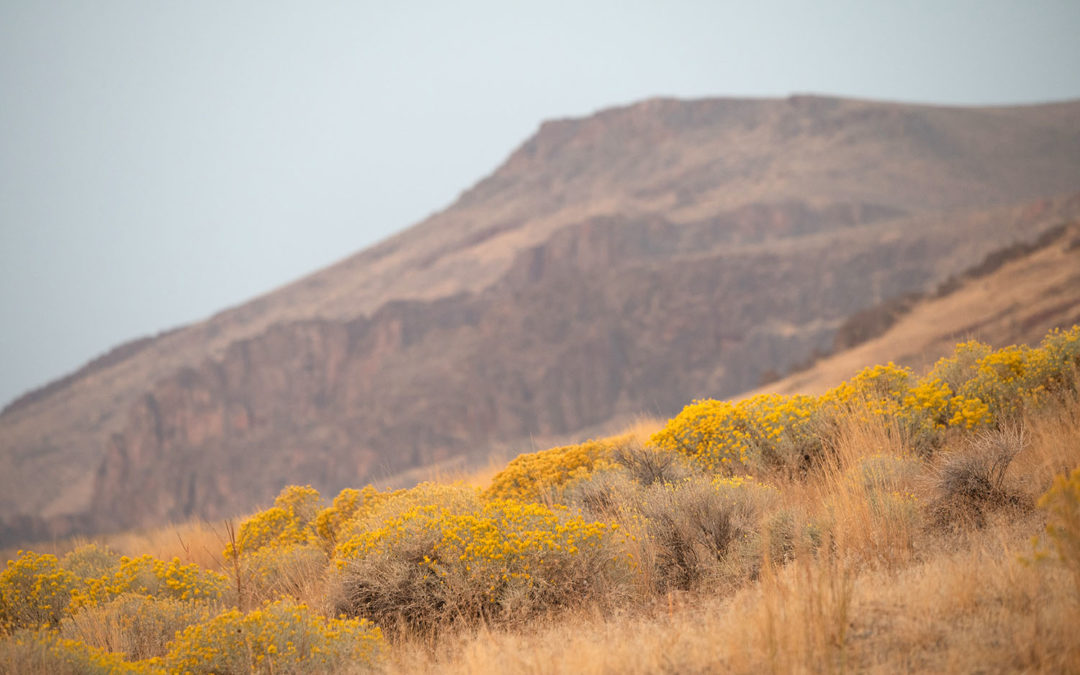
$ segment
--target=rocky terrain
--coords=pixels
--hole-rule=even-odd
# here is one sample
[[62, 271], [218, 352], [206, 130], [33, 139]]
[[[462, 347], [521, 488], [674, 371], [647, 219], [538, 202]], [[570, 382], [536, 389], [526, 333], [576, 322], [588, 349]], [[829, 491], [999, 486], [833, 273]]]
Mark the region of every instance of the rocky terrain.
[[[529, 449], [550, 439], [589, 435], [643, 413], [670, 416], [694, 397], [735, 395], [830, 350], [850, 316], [907, 293], [927, 293], [1015, 242], [1030, 242], [1080, 215], [1080, 103], [989, 109], [942, 108], [796, 96], [784, 100], [653, 100], [580, 119], [547, 122], [500, 167], [445, 210], [367, 251], [206, 321], [119, 347], [69, 376], [19, 398], [0, 414], [0, 514], [3, 542], [156, 524], [181, 518], [228, 516], [267, 503], [285, 482], [309, 482], [327, 495], [346, 485], [389, 479], [416, 466]], [[1054, 316], [1066, 321], [1073, 299]]]

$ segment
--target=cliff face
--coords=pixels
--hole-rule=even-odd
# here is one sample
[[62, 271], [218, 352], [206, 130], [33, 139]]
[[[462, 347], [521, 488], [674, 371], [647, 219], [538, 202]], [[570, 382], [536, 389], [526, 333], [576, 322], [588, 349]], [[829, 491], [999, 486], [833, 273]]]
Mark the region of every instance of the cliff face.
[[827, 348], [845, 317], [902, 293], [926, 290], [1015, 240], [1028, 240], [1080, 212], [1078, 199], [1051, 197], [1080, 187], [1080, 103], [978, 111], [809, 98], [774, 101], [651, 101], [581, 119], [547, 123], [497, 170], [448, 209], [396, 237], [273, 293], [192, 326], [129, 344], [9, 406], [0, 417], [0, 503], [1, 539], [20, 539], [234, 514], [268, 501], [285, 483], [310, 483], [324, 491], [395, 476], [412, 468], [593, 432], [641, 413], [670, 415], [694, 397], [735, 395]]
[[[881, 298], [921, 288], [954, 253], [927, 225], [898, 228], [889, 210], [858, 205], [817, 210], [791, 203], [773, 207], [756, 206], [707, 223], [677, 226], [658, 218], [602, 218], [558, 231], [549, 241], [519, 253], [508, 273], [483, 293], [389, 304], [368, 320], [291, 322], [229, 347], [223, 358], [181, 371], [158, 384], [132, 408], [126, 428], [111, 439], [95, 485], [93, 511], [103, 524], [138, 526], [191, 516], [222, 517], [271, 499], [286, 480], [310, 483], [328, 491], [482, 451], [509, 439], [554, 438], [647, 412], [670, 416], [694, 397], [731, 395], [756, 386], [767, 368], [785, 370], [827, 348], [841, 319]], [[993, 240], [992, 218], [967, 230], [974, 239]], [[787, 250], [766, 244], [772, 239], [799, 240]]]

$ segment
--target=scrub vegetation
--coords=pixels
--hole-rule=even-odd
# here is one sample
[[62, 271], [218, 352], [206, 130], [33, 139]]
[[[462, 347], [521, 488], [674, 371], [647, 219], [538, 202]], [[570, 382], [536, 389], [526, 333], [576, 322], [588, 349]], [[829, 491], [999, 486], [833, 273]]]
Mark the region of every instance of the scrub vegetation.
[[81, 543], [60, 555], [22, 551], [0, 573], [0, 671], [14, 673], [663, 672], [1080, 671], [1080, 369], [1080, 327], [1049, 334], [1038, 347], [992, 348], [969, 341], [921, 375], [892, 364], [871, 366], [821, 396], [762, 395], [740, 401], [696, 401], [651, 434], [633, 433], [518, 456], [481, 486], [427, 482], [405, 490], [348, 489], [328, 501], [307, 485], [286, 487], [271, 507], [224, 529], [201, 523], [174, 527], [156, 538]]

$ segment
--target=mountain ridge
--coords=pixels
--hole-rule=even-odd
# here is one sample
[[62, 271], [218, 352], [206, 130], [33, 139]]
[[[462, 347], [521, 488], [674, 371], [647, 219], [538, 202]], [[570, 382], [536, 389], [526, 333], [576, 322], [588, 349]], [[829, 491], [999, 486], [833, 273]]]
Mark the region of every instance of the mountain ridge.
[[[359, 482], [380, 461], [389, 470], [540, 434], [565, 434], [644, 404], [630, 382], [648, 383], [664, 412], [697, 388], [721, 393], [747, 387], [763, 368], [756, 361], [797, 361], [825, 343], [845, 315], [896, 294], [937, 283], [1011, 241], [1033, 239], [1076, 209], [1070, 194], [1080, 182], [1080, 102], [1020, 108], [964, 109], [908, 106], [824, 98], [773, 100], [652, 101], [603, 111], [583, 119], [546, 123], [494, 172], [463, 193], [458, 202], [405, 231], [295, 282], [202, 321], [140, 344], [137, 350], [0, 415], [0, 455], [15, 466], [0, 502], [0, 517], [89, 518], [90, 529], [123, 524], [126, 510], [157, 520], [243, 508], [254, 496], [208, 469], [176, 480], [167, 505], [153, 501], [151, 487], [175, 477], [152, 457], [197, 466], [200, 457], [225, 473], [245, 468], [227, 457], [263, 456], [262, 464], [324, 461], [349, 470], [310, 469]], [[252, 429], [252, 421], [294, 417], [307, 426], [258, 438], [275, 447], [222, 443]], [[159, 432], [147, 395], [191, 413], [171, 437]], [[831, 304], [791, 294], [783, 301], [763, 299], [763, 289], [804, 285], [819, 279]], [[308, 371], [334, 375], [285, 408], [291, 394], [280, 387], [305, 382]], [[682, 350], [687, 372], [667, 373], [659, 361], [671, 350]], [[399, 390], [386, 403], [364, 379], [377, 376]], [[214, 371], [242, 373], [244, 357], [255, 365], [244, 388]], [[823, 260], [868, 276], [868, 286], [840, 278]], [[722, 308], [731, 320], [690, 322], [683, 316]], [[703, 331], [716, 353], [685, 341], [680, 332]], [[622, 381], [615, 365], [629, 357], [641, 373]], [[19, 476], [40, 475], [45, 486], [27, 495]], [[436, 412], [409, 401], [441, 397], [447, 408]], [[479, 403], [463, 405], [452, 392], [480, 390]], [[219, 402], [212, 424], [192, 411]], [[447, 357], [469, 364], [471, 372], [437, 365]], [[210, 494], [218, 495], [219, 506], [198, 510]], [[526, 302], [537, 318], [531, 321], [516, 312]], [[626, 316], [647, 322], [641, 336]], [[276, 401], [259, 403], [265, 391], [278, 391]], [[808, 301], [820, 310], [816, 317], [801, 307]], [[308, 360], [291, 360], [290, 345]]]

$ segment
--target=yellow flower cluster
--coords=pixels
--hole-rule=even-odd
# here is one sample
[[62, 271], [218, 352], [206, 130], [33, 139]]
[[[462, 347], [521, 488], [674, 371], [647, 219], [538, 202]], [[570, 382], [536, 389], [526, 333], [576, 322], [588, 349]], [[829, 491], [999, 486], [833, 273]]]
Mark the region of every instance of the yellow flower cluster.
[[276, 602], [246, 614], [231, 609], [210, 620], [190, 626], [177, 634], [164, 656], [128, 662], [122, 654], [105, 651], [75, 640], [64, 639], [55, 631], [24, 632], [13, 637], [3, 645], [8, 661], [32, 672], [72, 672], [108, 675], [164, 675], [168, 673], [210, 674], [215, 673], [320, 673], [355, 672], [378, 669], [384, 652], [385, 641], [379, 628], [363, 619], [325, 619], [302, 605], [286, 602]]
[[740, 467], [797, 463], [798, 458], [816, 456], [829, 432], [829, 420], [871, 418], [883, 420], [887, 429], [897, 429], [914, 449], [927, 453], [942, 444], [946, 429], [972, 430], [1001, 421], [1050, 393], [1077, 389], [1076, 373], [1080, 372], [1080, 325], [1067, 331], [1050, 332], [1039, 348], [1012, 347], [996, 350], [977, 342], [960, 343], [951, 357], [940, 360], [925, 377], [917, 379], [909, 369], [890, 364], [869, 367], [820, 397], [763, 395], [736, 402], [708, 400], [694, 401], [650, 440], [655, 447], [684, 453], [708, 470], [720, 473], [736, 473]]
[[362, 532], [342, 544], [337, 551], [338, 567], [345, 567], [349, 560], [370, 556], [392, 556], [408, 542], [423, 538], [431, 542], [420, 564], [428, 569], [435, 579], [448, 576], [452, 568], [459, 576], [487, 586], [487, 593], [494, 598], [500, 588], [513, 579], [523, 580], [529, 585], [547, 578], [546, 572], [566, 562], [567, 557], [588, 549], [597, 549], [618, 526], [571, 517], [563, 510], [555, 510], [539, 504], [506, 499], [496, 499], [477, 504], [473, 509], [459, 511], [436, 504], [418, 505], [381, 523], [378, 528]]
[[485, 496], [492, 498], [512, 498], [524, 500], [537, 500], [546, 491], [563, 485], [572, 479], [584, 477], [596, 470], [610, 465], [610, 459], [614, 450], [630, 440], [629, 435], [609, 439], [588, 441], [584, 443], [559, 447], [521, 455], [509, 462], [507, 466], [493, 478]]
[[[1012, 346], [994, 351], [972, 345], [968, 348], [980, 355], [968, 368], [969, 377], [957, 386], [958, 393], [969, 399], [978, 399], [985, 407], [984, 414], [988, 419], [1001, 420], [1015, 417], [1025, 406], [1037, 404], [1045, 395], [1078, 388], [1076, 379], [1080, 366], [1080, 325], [1066, 331], [1052, 331], [1042, 342], [1040, 347]], [[956, 367], [950, 361], [934, 368]]]
[[[631, 561], [616, 543], [618, 525], [587, 521], [563, 508], [510, 499], [483, 499], [477, 491], [459, 487], [423, 485], [394, 497], [369, 516], [357, 522], [335, 552], [336, 565], [346, 583], [363, 589], [364, 598], [350, 593], [358, 602], [350, 611], [379, 617], [410, 611], [407, 620], [422, 623], [454, 618], [485, 616], [491, 618], [529, 612], [574, 598], [578, 600], [611, 575], [629, 574]], [[388, 566], [402, 575], [398, 583], [374, 582]]]
[[688, 406], [650, 440], [659, 449], [680, 452], [695, 460], [708, 470], [720, 473], [731, 473], [754, 459], [771, 463], [786, 455], [800, 454], [819, 443], [811, 422], [817, 407], [817, 400], [809, 396], [783, 396], [766, 394], [736, 402], [708, 400], [699, 400]]
[[352, 672], [362, 668], [374, 669], [379, 663], [386, 645], [380, 629], [365, 619], [324, 619], [303, 605], [285, 601], [277, 601], [245, 614], [235, 610], [226, 611], [210, 621], [190, 627], [177, 636], [164, 660], [167, 671], [179, 673], [280, 673], [284, 672], [333, 673], [347, 669]]
[[98, 578], [85, 579], [82, 585], [71, 592], [72, 609], [94, 606], [112, 599], [124, 593], [132, 593], [161, 598], [174, 598], [180, 600], [199, 600], [220, 599], [228, 584], [226, 576], [215, 572], [201, 569], [197, 564], [184, 564], [177, 558], [167, 561], [159, 560], [147, 554], [136, 558], [122, 557], [117, 571]]
[[56, 557], [50, 554], [37, 554], [31, 551], [19, 551], [17, 559], [7, 561], [6, 569], [0, 575], [0, 628], [7, 630], [18, 628], [33, 628], [57, 624], [63, 616], [72, 598], [72, 592], [78, 588], [79, 580], [75, 575], [61, 567]]
[[270, 545], [302, 544], [312, 542], [315, 534], [312, 521], [316, 518], [320, 496], [318, 492], [310, 486], [287, 486], [276, 499], [274, 507], [256, 514], [245, 520], [241, 525], [235, 548], [231, 543], [226, 546], [224, 554], [227, 559], [253, 552]]
[[319, 510], [320, 495], [313, 487], [296, 485], [284, 488], [271, 508], [253, 515], [242, 522], [235, 548], [230, 542], [224, 550], [225, 557], [230, 559], [237, 555], [245, 557], [266, 548], [279, 549], [312, 546], [320, 547], [328, 554], [332, 552], [345, 529], [358, 519], [399, 492], [381, 492], [369, 485], [360, 490], [349, 488], [342, 490], [329, 507]]
[[910, 445], [921, 452], [931, 452], [943, 441], [942, 431], [951, 426], [972, 429], [990, 423], [990, 417], [984, 404], [979, 400], [956, 394], [944, 378], [935, 371], [917, 381], [909, 369], [889, 364], [865, 369], [850, 380], [831, 390], [821, 397], [820, 404], [826, 417], [845, 417], [857, 419], [880, 418], [886, 427], [898, 429]]

